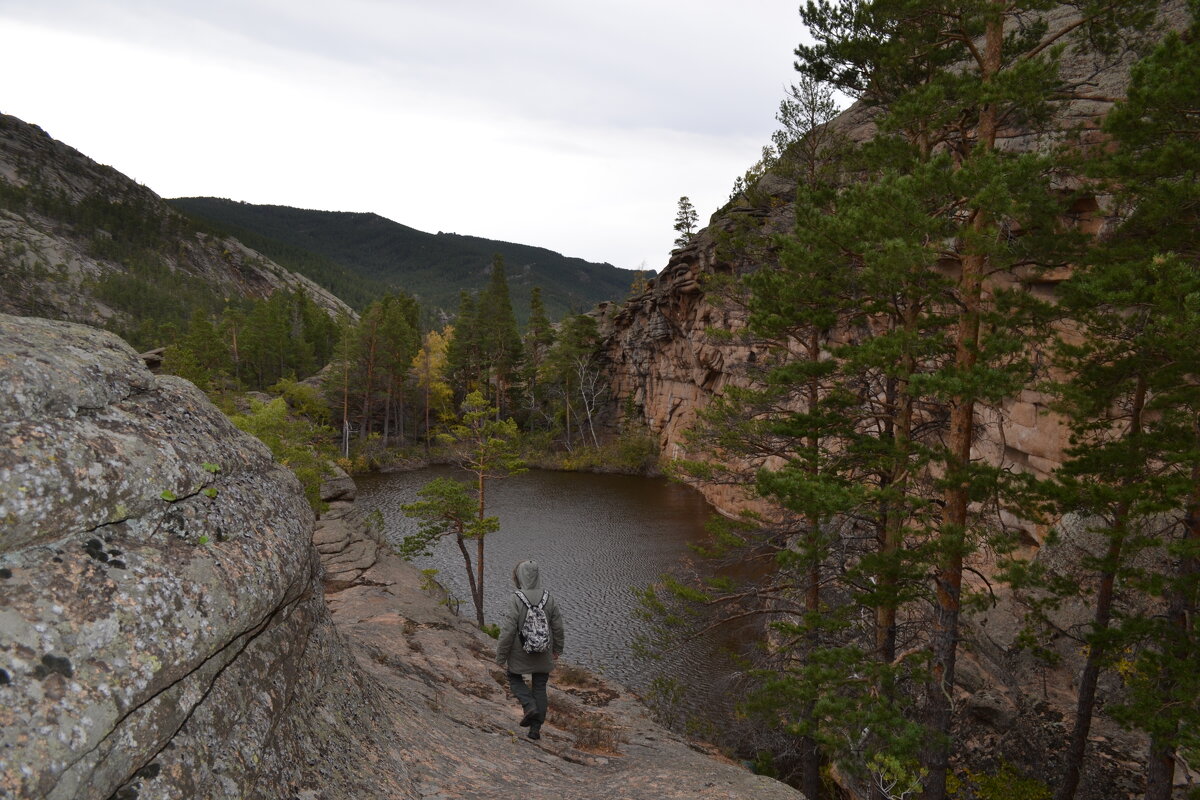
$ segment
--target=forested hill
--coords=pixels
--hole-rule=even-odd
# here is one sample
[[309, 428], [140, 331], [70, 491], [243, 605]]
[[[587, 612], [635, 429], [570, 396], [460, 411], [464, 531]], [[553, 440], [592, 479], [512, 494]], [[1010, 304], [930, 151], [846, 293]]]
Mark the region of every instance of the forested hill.
[[515, 314], [521, 321], [527, 317], [531, 287], [540, 286], [548, 315], [556, 319], [571, 311], [583, 311], [602, 301], [624, 299], [639, 272], [574, 258], [543, 248], [451, 233], [430, 234], [392, 221], [376, 214], [307, 210], [283, 206], [257, 205], [217, 198], [177, 198], [168, 202], [183, 211], [250, 242], [259, 250], [303, 273], [306, 267], [296, 257], [330, 260], [367, 280], [395, 286], [416, 296], [424, 307], [454, 313], [461, 290], [477, 291], [487, 286], [494, 254], [504, 256]]
[[98, 163], [39, 128], [10, 115], [0, 114], [0, 287], [0, 312], [76, 321], [110, 328], [141, 349], [168, 345], [196, 314], [214, 316], [233, 309], [241, 313], [281, 292], [303, 296], [332, 316], [351, 311], [340, 299], [313, 282], [280, 266], [234, 239], [205, 232], [166, 204], [157, 194], [110, 167]]

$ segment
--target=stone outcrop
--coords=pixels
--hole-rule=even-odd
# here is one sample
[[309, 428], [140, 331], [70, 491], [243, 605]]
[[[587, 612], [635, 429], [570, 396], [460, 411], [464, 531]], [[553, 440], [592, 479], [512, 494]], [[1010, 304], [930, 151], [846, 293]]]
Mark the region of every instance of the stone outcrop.
[[[0, 113], [0, 275], [5, 281], [5, 291], [0, 293], [0, 312], [103, 324], [117, 313], [94, 288], [96, 282], [129, 269], [119, 258], [105, 256], [100, 240], [122, 237], [136, 239], [166, 271], [157, 280], [170, 280], [163, 275], [175, 274], [202, 282], [220, 296], [262, 299], [281, 289], [301, 289], [318, 305], [333, 315], [355, 313], [336, 296], [307, 278], [287, 270], [234, 239], [199, 232], [156, 194], [110, 167], [101, 165], [31, 124]], [[16, 211], [7, 201], [6, 193], [35, 192], [44, 200]], [[109, 230], [118, 224], [134, 228], [134, 232]]]
[[324, 586], [327, 593], [340, 591], [357, 583], [368, 569], [374, 565], [384, 544], [381, 526], [361, 512], [354, 504], [357, 488], [353, 480], [344, 470], [334, 465], [330, 476], [323, 481], [321, 488], [321, 499], [329, 506], [319, 515], [313, 535], [313, 543], [319, 555], [324, 573]]
[[239, 432], [193, 385], [179, 379], [151, 376], [133, 351], [109, 333], [65, 323], [0, 316], [0, 584], [0, 796], [35, 798], [153, 798], [285, 797], [290, 786], [328, 785], [328, 796], [368, 796], [384, 774], [391, 796], [412, 796], [404, 764], [372, 717], [376, 703], [328, 619], [311, 540], [313, 519], [296, 480], [259, 442]]
[[[134, 351], [109, 333], [68, 323], [0, 315], [0, 564], [0, 797], [86, 800], [332, 800], [554, 797], [569, 800], [603, 797], [791, 800], [798, 792], [704, 751], [654, 724], [638, 701], [622, 688], [564, 669], [554, 677], [549, 718], [539, 744], [525, 739], [501, 669], [493, 663], [494, 642], [472, 624], [450, 613], [417, 569], [384, 552], [326, 603], [312, 515], [297, 480], [255, 440], [241, 433], [187, 381], [149, 374]], [[352, 496], [354, 483], [338, 476], [325, 487], [336, 509]]]

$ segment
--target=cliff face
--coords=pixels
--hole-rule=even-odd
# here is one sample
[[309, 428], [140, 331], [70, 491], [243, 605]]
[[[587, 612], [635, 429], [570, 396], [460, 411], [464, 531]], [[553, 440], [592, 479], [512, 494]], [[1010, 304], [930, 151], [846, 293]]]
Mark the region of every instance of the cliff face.
[[266, 298], [278, 289], [303, 289], [316, 304], [334, 314], [351, 311], [341, 300], [308, 279], [287, 270], [232, 239], [221, 238], [200, 232], [154, 193], [108, 166], [100, 165], [39, 129], [14, 117], [0, 114], [0, 276], [5, 284], [0, 296], [0, 311], [101, 324], [120, 313], [96, 286], [115, 275], [147, 270], [146, 279], [162, 282], [192, 280], [218, 297]]
[[[794, 182], [769, 173], [752, 191], [732, 199], [687, 246], [672, 253], [670, 260], [645, 292], [619, 306], [604, 307], [601, 319], [612, 390], [613, 416], [631, 396], [668, 459], [684, 456], [688, 450], [684, 435], [696, 419], [696, 413], [729, 386], [746, 384], [745, 365], [757, 357], [753, 342], [737, 336], [745, 330], [745, 313], [705, 291], [706, 281], [715, 276], [736, 275], [775, 266], [769, 237], [789, 232], [795, 224], [793, 208]], [[1066, 430], [1047, 410], [1046, 397], [1029, 390], [1005, 402], [978, 445], [978, 455], [998, 464], [1002, 461], [1043, 477], [1061, 463]], [[1114, 63], [1075, 60], [1063, 64], [1064, 78], [1087, 86], [1087, 98], [1061, 103], [1049, 130], [1081, 129], [1081, 141], [1093, 140], [1106, 113], [1127, 89], [1133, 56], [1128, 54]], [[876, 134], [869, 110], [855, 104], [830, 123], [835, 132], [851, 142], [863, 142]], [[998, 148], [1013, 152], [1036, 150], [1059, 138], [1055, 135], [1010, 127], [999, 132]], [[1081, 198], [1073, 211], [1086, 218], [1085, 229], [1097, 233], [1104, 227], [1108, 197]], [[727, 487], [702, 485], [701, 489], [718, 508], [731, 512], [745, 504], [745, 497]], [[1185, 2], [1165, 0], [1159, 22], [1164, 28], [1183, 29], [1188, 18]], [[1052, 295], [1055, 283], [1067, 276], [1065, 272], [1043, 276], [1033, 290], [1043, 296]], [[1065, 6], [1048, 15], [1051, 29], [1071, 21], [1073, 10]], [[734, 336], [709, 336], [711, 328]], [[1066, 182], [1063, 189], [1079, 187], [1076, 181]], [[751, 248], [737, 242], [757, 241]]]
[[471, 623], [451, 614], [415, 568], [379, 551], [352, 508], [353, 483], [343, 474], [325, 487], [334, 511], [318, 531], [297, 480], [257, 441], [241, 433], [187, 381], [148, 374], [135, 352], [109, 333], [73, 324], [0, 314], [0, 501], [0, 797], [96, 800], [170, 799], [361, 800], [368, 798], [505, 798], [546, 795], [571, 800], [607, 797], [803, 799], [795, 790], [708, 754], [655, 725], [639, 702], [622, 689], [563, 667], [552, 679], [549, 719], [538, 744], [526, 739], [503, 671], [493, 661], [495, 643]]

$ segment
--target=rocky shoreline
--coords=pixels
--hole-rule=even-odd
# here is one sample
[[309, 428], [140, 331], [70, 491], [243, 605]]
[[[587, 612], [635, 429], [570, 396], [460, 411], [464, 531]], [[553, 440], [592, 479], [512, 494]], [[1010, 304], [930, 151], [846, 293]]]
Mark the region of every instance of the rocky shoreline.
[[529, 793], [573, 800], [596, 798], [802, 798], [798, 792], [773, 780], [752, 773], [656, 725], [640, 702], [627, 690], [569, 668], [551, 677], [549, 717], [538, 744], [523, 737], [518, 706], [508, 697], [503, 671], [493, 663], [494, 643], [472, 623], [454, 615], [438, 602], [436, 591], [422, 589], [419, 570], [386, 553], [363, 576], [360, 584], [328, 596], [333, 621], [366, 675], [381, 691], [396, 722], [395, 735], [407, 755], [405, 760], [417, 797], [432, 800], [455, 798], [508, 798]]

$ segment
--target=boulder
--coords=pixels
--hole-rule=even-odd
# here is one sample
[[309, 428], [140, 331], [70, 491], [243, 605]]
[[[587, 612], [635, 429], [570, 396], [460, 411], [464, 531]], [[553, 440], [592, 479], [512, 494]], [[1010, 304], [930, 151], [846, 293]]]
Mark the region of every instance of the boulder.
[[351, 476], [340, 467], [335, 464], [329, 464], [330, 473], [322, 482], [320, 489], [321, 500], [326, 502], [339, 501], [353, 501], [356, 496], [357, 488]]
[[331, 624], [321, 589], [318, 560], [312, 545], [313, 517], [294, 474], [275, 462], [264, 445], [237, 430], [194, 386], [178, 378], [151, 376], [136, 353], [112, 334], [79, 325], [0, 315], [0, 555], [0, 796], [50, 798], [278, 798], [319, 787], [323, 798], [373, 796], [413, 796], [405, 768], [385, 726], [370, 718], [375, 701]]

